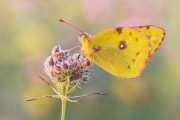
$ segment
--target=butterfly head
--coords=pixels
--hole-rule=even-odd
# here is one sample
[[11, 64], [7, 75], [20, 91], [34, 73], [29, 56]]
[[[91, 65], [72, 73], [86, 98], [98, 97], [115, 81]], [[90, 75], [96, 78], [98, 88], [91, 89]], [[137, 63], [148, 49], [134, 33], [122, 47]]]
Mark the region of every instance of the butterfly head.
[[87, 33], [85, 33], [81, 32], [78, 36], [79, 41], [83, 44], [84, 43], [89, 41], [91, 36], [92, 35], [90, 35]]

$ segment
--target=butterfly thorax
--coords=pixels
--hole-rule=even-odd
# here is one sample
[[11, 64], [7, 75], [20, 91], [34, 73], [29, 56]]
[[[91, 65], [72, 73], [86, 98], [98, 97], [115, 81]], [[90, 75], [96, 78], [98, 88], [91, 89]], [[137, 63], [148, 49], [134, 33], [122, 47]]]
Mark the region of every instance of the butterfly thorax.
[[82, 49], [80, 50], [82, 50], [84, 55], [89, 59], [92, 60], [94, 55], [94, 50], [92, 48], [90, 42], [91, 44], [91, 40], [89, 39], [91, 39], [91, 35], [90, 35], [87, 33], [80, 33], [78, 36], [78, 38], [82, 45]]

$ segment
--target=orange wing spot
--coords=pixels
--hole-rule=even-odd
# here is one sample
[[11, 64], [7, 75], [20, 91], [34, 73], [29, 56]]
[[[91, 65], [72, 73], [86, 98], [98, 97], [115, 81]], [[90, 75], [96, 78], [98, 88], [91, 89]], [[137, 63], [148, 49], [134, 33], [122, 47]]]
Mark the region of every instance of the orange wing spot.
[[139, 52], [137, 52], [136, 55], [137, 56], [141, 53]]
[[118, 48], [122, 50], [127, 48], [127, 46], [125, 42], [126, 41], [121, 41], [119, 45], [118, 44]]
[[151, 26], [146, 26], [147, 31], [150, 27]]
[[99, 47], [93, 47], [94, 54], [95, 53], [96, 53], [102, 49]]
[[133, 64], [135, 61], [135, 59], [132, 59]]
[[122, 29], [123, 28], [119, 27], [115, 29], [117, 30], [116, 31], [120, 34], [122, 33]]
[[129, 35], [132, 36], [132, 32], [130, 32]]
[[138, 41], [138, 37], [136, 37], [135, 40]]

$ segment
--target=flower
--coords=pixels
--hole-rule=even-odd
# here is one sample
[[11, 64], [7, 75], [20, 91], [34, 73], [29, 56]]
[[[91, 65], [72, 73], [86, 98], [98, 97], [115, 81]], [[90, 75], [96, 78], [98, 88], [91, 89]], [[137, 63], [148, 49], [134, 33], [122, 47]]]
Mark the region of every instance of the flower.
[[[86, 83], [89, 79], [91, 74], [91, 70], [90, 69], [91, 63], [87, 58], [83, 57], [83, 54], [81, 53], [76, 53], [72, 55], [71, 56], [69, 50], [62, 50], [60, 46], [55, 46], [52, 50], [52, 55], [47, 58], [44, 64], [45, 68], [45, 71], [48, 76], [49, 76], [52, 81], [65, 82], [68, 80], [69, 80], [70, 84], [71, 85], [83, 83]], [[70, 79], [67, 79], [68, 78]]]
[[97, 94], [102, 95], [106, 95], [102, 93], [94, 93], [77, 96], [70, 96], [77, 87], [82, 83], [86, 83], [89, 79], [91, 74], [91, 70], [90, 69], [91, 63], [88, 59], [84, 57], [82, 53], [75, 53], [72, 55], [70, 55], [70, 50], [63, 50], [59, 47], [61, 46], [55, 46], [52, 51], [52, 55], [47, 58], [44, 64], [44, 69], [46, 73], [50, 78], [51, 79], [53, 84], [54, 84], [54, 87], [49, 83], [41, 77], [40, 78], [57, 94], [55, 95], [46, 95], [42, 96], [27, 100], [27, 101], [31, 101], [36, 100], [42, 98], [60, 98], [62, 102], [61, 120], [64, 120], [65, 116], [66, 104], [67, 101], [72, 102], [78, 102], [81, 100], [73, 100], [74, 98], [78, 98], [82, 97], [89, 96]]

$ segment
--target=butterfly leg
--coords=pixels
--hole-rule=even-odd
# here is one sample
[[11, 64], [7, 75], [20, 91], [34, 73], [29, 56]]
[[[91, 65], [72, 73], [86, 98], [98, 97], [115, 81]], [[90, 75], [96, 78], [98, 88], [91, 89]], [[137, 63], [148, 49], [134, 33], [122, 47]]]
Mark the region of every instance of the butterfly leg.
[[94, 55], [91, 61], [90, 60], [91, 64], [90, 62], [91, 66], [90, 65], [91, 69], [90, 67], [91, 71], [91, 75], [93, 79], [94, 78], [96, 77], [93, 75], [93, 73], [94, 61], [93, 63], [94, 59]]
[[69, 51], [74, 50], [72, 49], [80, 48], [81, 50], [81, 46], [77, 45], [79, 46], [76, 46], [68, 50]]

